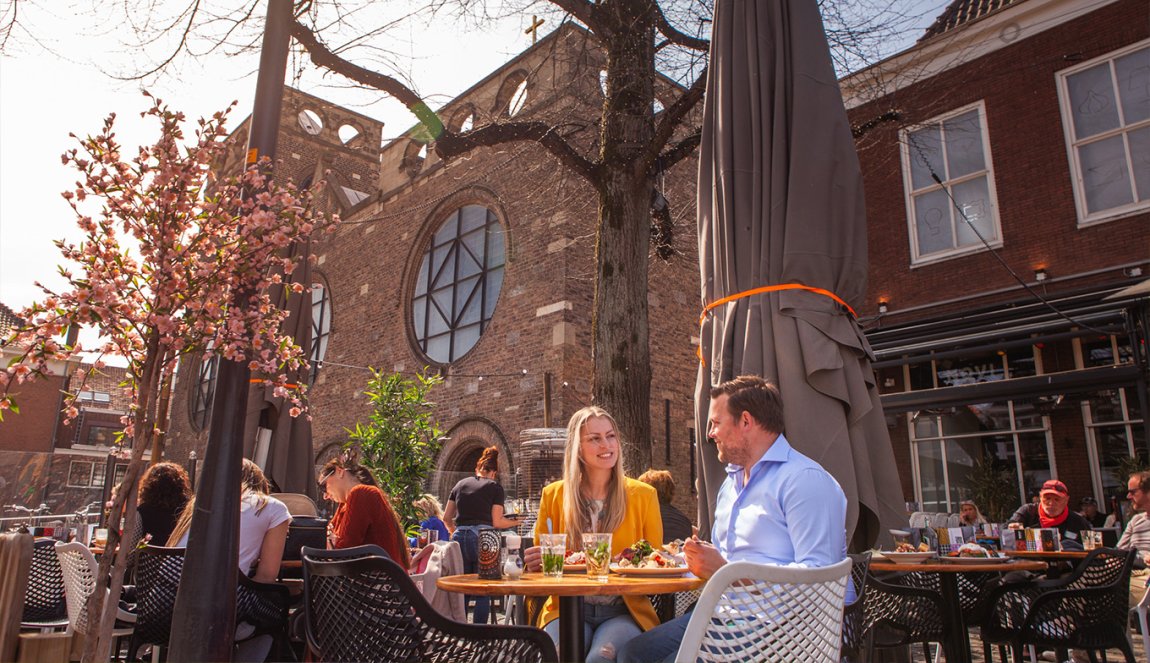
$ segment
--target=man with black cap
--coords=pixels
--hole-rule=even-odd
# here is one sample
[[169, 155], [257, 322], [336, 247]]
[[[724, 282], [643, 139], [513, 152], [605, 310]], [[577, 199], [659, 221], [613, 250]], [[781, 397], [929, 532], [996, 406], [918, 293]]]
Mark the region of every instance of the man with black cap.
[[1059, 528], [1062, 541], [1070, 540], [1081, 546], [1080, 531], [1093, 529], [1091, 523], [1081, 516], [1068, 508], [1069, 500], [1069, 492], [1064, 483], [1054, 478], [1044, 483], [1039, 495], [1040, 499], [1038, 506], [1032, 503], [1021, 506], [1010, 518], [1009, 523], [1012, 528]]
[[1105, 526], [1106, 515], [1100, 512], [1096, 500], [1090, 496], [1084, 496], [1079, 503], [1078, 513], [1085, 519], [1095, 528], [1099, 528]]

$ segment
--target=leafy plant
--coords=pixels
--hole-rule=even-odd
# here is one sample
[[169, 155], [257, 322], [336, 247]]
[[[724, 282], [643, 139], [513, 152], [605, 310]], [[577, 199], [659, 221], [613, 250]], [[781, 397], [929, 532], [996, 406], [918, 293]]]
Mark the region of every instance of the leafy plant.
[[1008, 466], [996, 464], [993, 460], [983, 458], [976, 462], [967, 477], [967, 483], [972, 499], [978, 505], [981, 512], [989, 522], [1005, 522], [1017, 504], [1017, 488], [1015, 474]]
[[373, 408], [367, 423], [358, 422], [353, 429], [348, 429], [349, 440], [344, 447], [355, 451], [360, 463], [372, 470], [381, 487], [390, 497], [394, 508], [405, 523], [419, 522], [419, 516], [411, 503], [423, 493], [426, 480], [435, 467], [434, 460], [441, 447], [441, 431], [430, 415], [432, 404], [427, 398], [429, 391], [443, 381], [439, 375], [423, 373], [409, 379], [398, 373], [387, 375], [374, 369], [365, 391]]
[[1123, 492], [1130, 476], [1136, 473], [1150, 470], [1150, 462], [1143, 456], [1136, 455], [1134, 456], [1125, 456], [1118, 459], [1114, 467], [1111, 471], [1115, 478], [1117, 483], [1121, 485]]

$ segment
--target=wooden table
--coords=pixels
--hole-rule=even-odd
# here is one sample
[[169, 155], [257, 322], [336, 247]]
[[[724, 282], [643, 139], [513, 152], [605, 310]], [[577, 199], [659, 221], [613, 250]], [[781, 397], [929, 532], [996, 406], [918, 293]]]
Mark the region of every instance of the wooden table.
[[1011, 558], [1034, 560], [1057, 561], [1074, 561], [1083, 559], [1090, 553], [1086, 551], [1013, 551], [1009, 550], [1004, 552], [1005, 555]]
[[520, 595], [525, 596], [559, 596], [559, 660], [564, 661], [580, 661], [585, 659], [583, 629], [583, 596], [595, 596], [650, 595], [694, 590], [704, 586], [705, 580], [693, 577], [641, 577], [610, 574], [606, 582], [601, 582], [581, 574], [566, 574], [560, 579], [546, 577], [541, 573], [524, 573], [520, 580], [482, 580], [475, 574], [440, 577], [436, 584], [442, 590], [459, 593], [487, 596]]
[[972, 563], [941, 561], [916, 564], [902, 564], [886, 561], [873, 561], [869, 567], [871, 571], [886, 572], [918, 572], [938, 574], [941, 599], [942, 617], [945, 623], [946, 640], [942, 643], [947, 663], [970, 663], [971, 653], [967, 627], [961, 610], [957, 579], [959, 573], [998, 573], [1014, 571], [1043, 571], [1048, 565], [1043, 561], [1007, 560], [991, 563]]

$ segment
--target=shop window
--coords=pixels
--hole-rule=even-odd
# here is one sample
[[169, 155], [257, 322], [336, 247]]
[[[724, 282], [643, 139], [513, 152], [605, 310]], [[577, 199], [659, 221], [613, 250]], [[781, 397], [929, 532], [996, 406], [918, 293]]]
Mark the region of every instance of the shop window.
[[96, 446], [112, 446], [116, 441], [116, 435], [121, 429], [120, 427], [94, 426], [87, 427], [85, 440], [85, 444]]
[[1064, 126], [1070, 157], [1079, 223], [1084, 224], [1116, 218], [1150, 207], [1150, 44], [1142, 42], [1062, 72], [1058, 79]]
[[[71, 487], [87, 488], [93, 486], [93, 480], [94, 468], [96, 464], [90, 461], [70, 461], [67, 485]], [[103, 472], [103, 468], [101, 468], [101, 476]]]
[[913, 263], [921, 263], [985, 249], [984, 240], [992, 247], [1002, 245], [984, 109], [980, 103], [901, 132], [902, 156]]
[[449, 364], [460, 358], [474, 347], [491, 320], [502, 286], [506, 251], [504, 231], [497, 217], [491, 210], [479, 205], [467, 205], [452, 213], [434, 234], [424, 255], [417, 274], [412, 305], [412, 322], [416, 341], [421, 351], [431, 360], [440, 364]]

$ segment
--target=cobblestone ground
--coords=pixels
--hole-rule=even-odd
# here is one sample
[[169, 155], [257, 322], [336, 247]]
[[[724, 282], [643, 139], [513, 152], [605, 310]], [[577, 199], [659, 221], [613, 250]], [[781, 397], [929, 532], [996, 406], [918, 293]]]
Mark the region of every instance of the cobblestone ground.
[[[977, 629], [970, 631], [973, 663], [985, 663], [982, 647], [978, 637]], [[1131, 637], [1136, 661], [1143, 662], [1148, 660], [1141, 636], [1131, 630]], [[926, 659], [921, 646], [916, 646], [911, 649], [911, 655], [908, 659], [905, 655], [901, 658], [885, 658], [882, 660], [893, 661], [900, 660], [905, 661], [909, 660], [913, 663], [925, 663]], [[1111, 649], [1106, 651], [1106, 661], [1119, 662], [1125, 661], [1121, 652], [1117, 649]], [[945, 657], [937, 654], [937, 647], [931, 646], [931, 661], [946, 661]], [[993, 653], [995, 663], [1000, 663], [997, 648]], [[1047, 660], [1054, 660], [1048, 655]], [[1028, 656], [1025, 661], [1030, 661]]]

